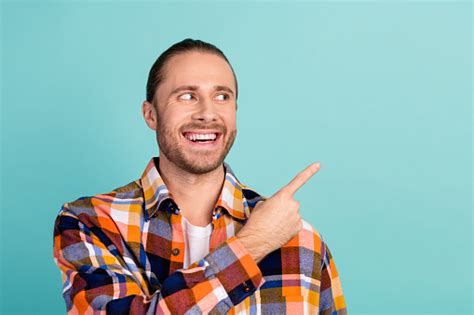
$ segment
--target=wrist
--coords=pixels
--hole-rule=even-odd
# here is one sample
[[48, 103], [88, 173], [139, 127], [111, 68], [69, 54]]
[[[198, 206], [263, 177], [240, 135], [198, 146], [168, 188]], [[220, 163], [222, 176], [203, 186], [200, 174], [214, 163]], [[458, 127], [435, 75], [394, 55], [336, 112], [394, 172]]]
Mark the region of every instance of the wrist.
[[254, 234], [250, 234], [243, 231], [237, 234], [236, 236], [247, 251], [250, 255], [254, 261], [259, 262], [268, 254], [265, 244], [262, 242], [262, 238], [259, 237]]

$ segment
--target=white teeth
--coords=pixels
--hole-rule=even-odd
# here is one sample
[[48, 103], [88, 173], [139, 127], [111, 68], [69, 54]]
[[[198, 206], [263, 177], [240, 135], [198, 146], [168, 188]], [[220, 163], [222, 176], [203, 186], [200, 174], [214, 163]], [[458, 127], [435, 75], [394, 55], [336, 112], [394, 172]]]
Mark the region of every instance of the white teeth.
[[185, 135], [187, 139], [192, 140], [190, 141], [203, 140], [215, 140], [217, 137], [217, 135], [213, 133], [209, 134], [188, 133], [187, 133]]

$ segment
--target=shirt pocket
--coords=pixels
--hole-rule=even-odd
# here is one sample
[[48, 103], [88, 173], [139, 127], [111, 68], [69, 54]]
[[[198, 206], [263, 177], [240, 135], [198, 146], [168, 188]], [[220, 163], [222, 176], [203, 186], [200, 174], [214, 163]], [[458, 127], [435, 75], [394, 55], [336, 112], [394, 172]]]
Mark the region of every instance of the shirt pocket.
[[[285, 302], [286, 314], [314, 314], [318, 313], [317, 305], [314, 294], [310, 294], [310, 291], [315, 289], [313, 284], [315, 280], [310, 278], [303, 274], [284, 274], [282, 277], [282, 282], [281, 293]], [[311, 296], [314, 301], [309, 301]]]
[[284, 305], [286, 314], [309, 314], [308, 311], [308, 305], [307, 300], [305, 296], [301, 294], [302, 295], [291, 294], [293, 295], [285, 295], [284, 297], [285, 303]]

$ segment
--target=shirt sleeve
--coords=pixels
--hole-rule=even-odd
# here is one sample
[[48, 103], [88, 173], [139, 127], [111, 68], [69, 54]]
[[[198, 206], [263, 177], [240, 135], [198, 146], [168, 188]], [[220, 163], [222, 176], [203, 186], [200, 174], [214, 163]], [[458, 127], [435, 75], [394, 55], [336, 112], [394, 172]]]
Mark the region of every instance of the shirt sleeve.
[[344, 297], [338, 272], [332, 255], [327, 245], [323, 240], [322, 244], [321, 259], [322, 259], [321, 266], [321, 280], [320, 289], [319, 306], [320, 314], [342, 315], [347, 313]]
[[63, 294], [68, 314], [183, 314], [187, 312], [207, 313], [212, 310], [224, 313], [253, 293], [264, 282], [260, 269], [245, 248], [235, 236], [228, 239], [202, 259], [185, 269], [180, 269], [169, 275], [156, 292], [149, 292], [147, 282], [141, 275], [146, 272], [138, 269], [135, 264], [121, 257], [111, 242], [104, 239], [105, 235], [96, 228], [87, 226], [73, 213], [63, 207], [55, 220], [54, 231], [53, 252], [54, 260], [61, 272], [63, 287]]

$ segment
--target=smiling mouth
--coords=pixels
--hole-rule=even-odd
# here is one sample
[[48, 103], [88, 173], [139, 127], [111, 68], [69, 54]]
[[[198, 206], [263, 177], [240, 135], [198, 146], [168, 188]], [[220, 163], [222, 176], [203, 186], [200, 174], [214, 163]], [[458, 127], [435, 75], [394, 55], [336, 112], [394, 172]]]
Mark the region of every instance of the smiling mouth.
[[218, 141], [221, 137], [221, 133], [215, 132], [184, 132], [182, 134], [185, 139], [194, 144], [203, 145], [211, 145], [218, 142]]

